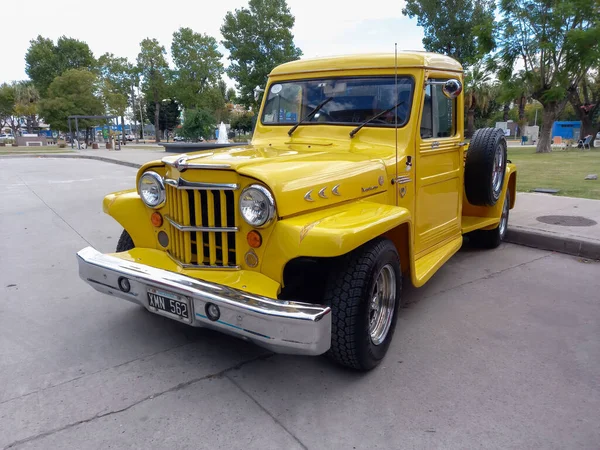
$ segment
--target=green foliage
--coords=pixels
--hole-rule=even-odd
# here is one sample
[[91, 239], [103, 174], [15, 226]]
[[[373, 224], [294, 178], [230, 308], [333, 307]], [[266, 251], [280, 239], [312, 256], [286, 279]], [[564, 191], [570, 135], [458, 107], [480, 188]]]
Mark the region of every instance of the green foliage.
[[197, 33], [189, 28], [181, 28], [173, 34], [171, 50], [172, 57], [175, 67], [174, 94], [185, 108], [197, 108], [203, 105], [202, 97], [206, 90], [217, 85], [224, 70], [221, 61], [223, 55], [219, 52], [216, 39], [205, 34]]
[[[170, 99], [168, 102], [161, 102], [161, 106], [159, 112], [159, 131], [173, 131], [180, 123], [180, 117], [181, 113], [180, 106], [175, 100]], [[146, 104], [146, 111], [147, 117], [154, 117], [155, 113], [155, 105], [152, 101]]]
[[247, 111], [241, 112], [232, 113], [230, 123], [231, 129], [247, 133], [252, 131], [253, 127], [253, 121], [254, 113]]
[[294, 45], [292, 30], [295, 20], [289, 9], [285, 0], [250, 0], [247, 8], [241, 8], [226, 14], [221, 30], [224, 38], [222, 42], [230, 53], [229, 58], [231, 63], [227, 70], [228, 75], [237, 82], [240, 97], [238, 101], [247, 106], [257, 106], [254, 96], [253, 91], [256, 86], [264, 87], [269, 73], [275, 66], [290, 61], [298, 59], [302, 54], [301, 50]]
[[226, 101], [233, 103], [237, 100], [237, 96], [236, 92], [234, 88], [230, 88], [228, 89], [227, 89], [225, 97]]
[[169, 67], [165, 58], [166, 52], [164, 47], [155, 39], [146, 38], [140, 44], [140, 52], [137, 58], [137, 66], [138, 72], [143, 78], [142, 87], [146, 95], [152, 99], [155, 103], [160, 101], [166, 96], [167, 90], [167, 81], [170, 75]]
[[94, 56], [86, 43], [72, 38], [68, 38], [64, 36], [60, 37], [55, 45], [51, 39], [39, 36], [35, 39], [30, 41], [30, 46], [25, 56], [26, 64], [26, 72], [42, 96], [45, 96], [48, 88], [55, 78], [63, 74], [66, 70], [73, 69], [79, 69], [94, 70], [96, 63]]
[[445, 54], [454, 58], [466, 67], [470, 66], [476, 63], [495, 46], [494, 37], [494, 20], [495, 0], [407, 0], [402, 13], [411, 18], [417, 17], [417, 24], [423, 27], [425, 36], [423, 42], [425, 49], [429, 51]]
[[0, 87], [0, 128], [4, 127], [8, 121], [9, 117], [14, 114], [15, 98], [15, 88], [14, 84], [10, 85], [4, 82]]
[[[52, 129], [64, 131], [68, 130], [68, 115], [104, 115], [104, 107], [101, 99], [95, 95], [97, 88], [97, 77], [95, 73], [82, 69], [69, 69], [62, 75], [57, 77], [49, 86], [46, 97], [40, 101], [40, 114]], [[79, 120], [80, 127], [92, 125], [98, 121]]]
[[511, 72], [517, 63], [524, 66], [524, 71], [530, 79], [532, 97], [542, 103], [544, 107], [542, 130], [538, 147], [539, 152], [551, 152], [550, 143], [551, 124], [558, 116], [566, 103], [568, 92], [576, 89], [589, 69], [600, 60], [600, 23], [597, 18], [600, 7], [600, 0], [500, 0], [500, 8], [503, 18], [500, 24], [500, 50], [499, 54], [504, 73]]
[[98, 65], [100, 76], [102, 80], [102, 93], [109, 113], [113, 115], [124, 116], [126, 110], [128, 105], [128, 101], [131, 94], [131, 87], [133, 82], [134, 72], [133, 65], [125, 58], [121, 57], [117, 57], [111, 53], [106, 53], [98, 59]]
[[214, 135], [214, 131], [216, 124], [216, 120], [208, 111], [201, 109], [198, 110], [193, 109], [185, 111], [185, 119], [182, 127], [178, 130], [178, 134], [188, 139], [195, 140], [201, 138], [208, 139]]

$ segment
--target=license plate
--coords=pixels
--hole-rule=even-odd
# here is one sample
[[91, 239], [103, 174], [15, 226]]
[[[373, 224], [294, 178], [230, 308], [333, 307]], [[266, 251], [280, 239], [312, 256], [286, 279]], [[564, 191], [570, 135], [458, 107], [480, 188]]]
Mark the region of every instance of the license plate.
[[157, 310], [157, 312], [164, 313], [170, 316], [174, 316], [179, 319], [189, 320], [190, 315], [189, 310], [189, 303], [188, 299], [180, 295], [152, 288], [148, 288], [147, 294], [148, 298], [148, 303], [151, 309]]

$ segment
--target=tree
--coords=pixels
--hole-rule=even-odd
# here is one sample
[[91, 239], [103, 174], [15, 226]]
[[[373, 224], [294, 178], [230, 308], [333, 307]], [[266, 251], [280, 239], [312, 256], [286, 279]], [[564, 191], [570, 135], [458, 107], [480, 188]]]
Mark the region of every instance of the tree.
[[154, 118], [155, 134], [155, 142], [160, 142], [159, 130], [160, 126], [159, 122], [161, 101], [167, 96], [167, 83], [169, 76], [169, 68], [165, 58], [166, 50], [156, 39], [145, 38], [140, 44], [140, 53], [138, 54], [137, 61], [138, 70], [143, 78], [143, 87], [146, 97], [150, 97], [155, 106]]
[[181, 128], [178, 134], [188, 139], [195, 140], [202, 138], [206, 139], [213, 135], [216, 123], [215, 118], [207, 111], [202, 109], [196, 110], [193, 109], [185, 111], [185, 119]]
[[2, 133], [7, 125], [9, 125], [11, 116], [15, 115], [14, 114], [15, 98], [15, 93], [14, 84], [10, 85], [4, 82], [0, 87], [0, 133]]
[[205, 34], [197, 33], [189, 28], [181, 28], [173, 34], [171, 53], [175, 67], [174, 78], [174, 94], [185, 108], [197, 108], [201, 106], [203, 93], [209, 88], [217, 84], [224, 70], [221, 61], [222, 55], [218, 50], [218, 45], [216, 39]]
[[[163, 132], [169, 132], [174, 130], [180, 123], [180, 117], [181, 113], [179, 105], [174, 99], [168, 99], [170, 100], [161, 102], [162, 104], [159, 115], [159, 130]], [[146, 113], [148, 117], [153, 117], [155, 113], [155, 104], [150, 102], [146, 106]]]
[[250, 0], [248, 8], [237, 9], [233, 12], [228, 12], [220, 29], [224, 39], [221, 43], [230, 51], [229, 59], [231, 63], [227, 70], [228, 75], [237, 82], [239, 94], [239, 101], [246, 106], [258, 107], [253, 93], [256, 86], [263, 87], [266, 83], [268, 74], [275, 66], [290, 61], [299, 59], [302, 54], [301, 50], [294, 45], [292, 30], [295, 20], [289, 9], [285, 0]]
[[56, 77], [62, 75], [66, 70], [83, 68], [81, 69], [92, 70], [95, 68], [96, 61], [88, 45], [84, 42], [63, 36], [58, 39], [55, 46], [51, 39], [39, 36], [35, 39], [30, 41], [30, 46], [25, 56], [26, 64], [26, 72], [43, 98], [49, 86]]
[[423, 44], [425, 49], [429, 51], [445, 54], [458, 60], [464, 67], [468, 67], [476, 63], [494, 47], [494, 20], [495, 0], [407, 0], [401, 13], [411, 18], [417, 17], [417, 25], [422, 26], [424, 30]]
[[27, 125], [27, 132], [32, 134], [34, 126], [37, 126], [37, 115], [40, 96], [38, 91], [31, 81], [22, 81], [15, 83], [15, 97], [14, 112], [17, 117], [25, 117]]
[[233, 88], [228, 88], [226, 91], [225, 99], [230, 103], [234, 103], [237, 99], [237, 95], [235, 89]]
[[[573, 109], [574, 114], [581, 123], [580, 134], [579, 139], [584, 139], [589, 135], [595, 136], [600, 130], [600, 67], [584, 75], [581, 81], [577, 87], [569, 89], [568, 93], [568, 97]], [[593, 146], [594, 140], [592, 138], [591, 145]]]
[[[518, 119], [519, 131], [521, 134], [527, 124], [525, 113], [525, 106], [531, 95], [531, 89], [530, 76], [524, 71], [523, 70], [513, 74], [500, 72], [499, 76], [501, 83], [501, 87], [498, 98], [502, 102], [506, 105], [514, 102], [518, 107]], [[508, 119], [504, 118], [502, 119], [505, 121]]]
[[502, 15], [500, 39], [500, 56], [505, 68], [510, 70], [518, 63], [522, 64], [532, 84], [532, 97], [543, 105], [542, 126], [536, 152], [551, 152], [551, 133], [552, 125], [566, 105], [568, 92], [577, 89], [588, 70], [600, 61], [600, 23], [598, 19], [600, 0], [500, 0], [500, 8]]
[[465, 107], [467, 111], [467, 125], [466, 136], [471, 137], [475, 130], [475, 113], [477, 108], [484, 110], [487, 108], [489, 100], [494, 97], [492, 94], [491, 77], [490, 73], [480, 66], [474, 66], [465, 74]]
[[103, 83], [103, 94], [110, 114], [119, 116], [124, 129], [124, 117], [130, 98], [132, 107], [134, 107], [133, 101], [132, 90], [135, 75], [133, 66], [125, 57], [117, 57], [111, 53], [104, 53], [98, 60], [98, 67]]
[[247, 111], [242, 112], [237, 112], [232, 114], [230, 123], [231, 129], [239, 131], [248, 133], [252, 131], [253, 125], [253, 119], [254, 113]]
[[[57, 77], [49, 86], [46, 97], [40, 101], [40, 116], [50, 125], [52, 129], [64, 131], [68, 130], [68, 116], [75, 115], [102, 115], [104, 111], [104, 106], [101, 99], [96, 95], [97, 89], [97, 77], [95, 73], [82, 69], [69, 69], [62, 75]], [[79, 124], [87, 127], [96, 123], [95, 121], [83, 120]]]

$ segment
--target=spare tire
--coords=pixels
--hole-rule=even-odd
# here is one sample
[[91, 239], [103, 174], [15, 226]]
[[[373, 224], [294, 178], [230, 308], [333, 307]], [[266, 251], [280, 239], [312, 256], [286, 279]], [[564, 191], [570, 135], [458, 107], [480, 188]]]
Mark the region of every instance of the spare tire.
[[480, 206], [494, 206], [500, 197], [503, 188], [507, 158], [507, 145], [503, 130], [498, 128], [483, 128], [475, 131], [467, 151], [464, 176], [466, 196], [470, 204]]

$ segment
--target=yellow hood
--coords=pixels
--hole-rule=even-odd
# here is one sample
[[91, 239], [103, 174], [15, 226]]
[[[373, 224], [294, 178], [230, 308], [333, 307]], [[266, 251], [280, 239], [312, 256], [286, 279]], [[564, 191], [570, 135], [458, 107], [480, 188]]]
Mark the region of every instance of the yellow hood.
[[283, 145], [279, 146], [245, 146], [167, 157], [162, 160], [172, 165], [184, 155], [188, 171], [195, 168], [235, 170], [238, 174], [258, 180], [270, 188], [274, 195], [279, 216], [287, 216], [301, 212], [333, 205], [342, 202], [383, 192], [387, 189], [385, 167], [381, 160], [371, 158], [365, 155], [335, 149], [328, 145]]

